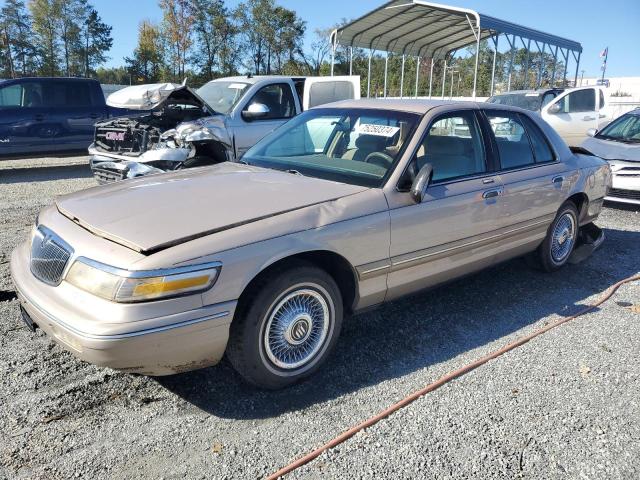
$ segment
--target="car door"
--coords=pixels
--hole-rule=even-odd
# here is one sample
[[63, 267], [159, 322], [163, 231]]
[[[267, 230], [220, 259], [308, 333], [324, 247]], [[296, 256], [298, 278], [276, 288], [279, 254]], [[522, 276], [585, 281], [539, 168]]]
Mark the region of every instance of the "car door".
[[600, 90], [592, 87], [571, 90], [560, 95], [546, 106], [542, 110], [542, 116], [558, 133], [565, 141], [569, 146], [579, 146], [586, 137], [587, 130], [591, 128], [597, 128], [599, 115], [601, 114], [596, 106], [601, 102], [597, 95]]
[[569, 177], [571, 173], [564, 163], [558, 161], [558, 156], [533, 118], [523, 113], [496, 109], [485, 109], [484, 114], [489, 126], [500, 166], [499, 175], [504, 188], [500, 225], [505, 234], [501, 242], [505, 252], [516, 249], [528, 250], [532, 242], [542, 239], [562, 202], [567, 198], [571, 182]]
[[94, 132], [94, 124], [104, 116], [103, 111], [97, 106], [98, 100], [94, 98], [90, 83], [85, 81], [75, 80], [63, 80], [58, 82], [61, 90], [61, 98], [64, 98], [64, 102], [55, 106], [59, 116], [59, 123], [64, 126], [64, 145], [66, 149], [86, 149], [92, 141]]
[[[247, 150], [269, 133], [296, 115], [297, 111], [296, 102], [290, 83], [283, 82], [269, 84], [262, 87], [242, 105], [240, 114], [234, 123], [235, 143], [235, 150], [236, 158], [240, 158]], [[264, 105], [268, 111], [262, 116], [258, 118], [252, 118], [245, 114], [251, 105]]]
[[[388, 299], [415, 291], [490, 265], [494, 257], [493, 240], [500, 216], [502, 188], [499, 177], [495, 174], [490, 150], [485, 143], [486, 134], [482, 129], [476, 111], [468, 108], [439, 114], [431, 121], [405, 174], [412, 176], [427, 162], [433, 166], [433, 176], [422, 202], [417, 204], [407, 197], [399, 206], [395, 199], [390, 199], [391, 242], [390, 247], [390, 270], [388, 276]], [[411, 182], [404, 179], [398, 189], [406, 191]], [[391, 193], [400, 198], [404, 193]]]
[[4, 85], [0, 91], [0, 142], [0, 154], [21, 154], [36, 151], [45, 144], [45, 140], [41, 134], [46, 127], [49, 116], [49, 111], [43, 104], [43, 98], [42, 81], [36, 80], [27, 80]]

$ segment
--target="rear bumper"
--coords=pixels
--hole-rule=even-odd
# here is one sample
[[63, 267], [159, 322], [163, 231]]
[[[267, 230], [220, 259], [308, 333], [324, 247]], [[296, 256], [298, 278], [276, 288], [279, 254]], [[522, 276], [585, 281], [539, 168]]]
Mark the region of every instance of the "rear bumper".
[[[236, 307], [236, 301], [220, 303], [169, 315], [135, 320], [120, 323], [110, 331], [104, 330], [110, 318], [100, 318], [100, 312], [93, 313], [93, 318], [87, 318], [83, 321], [71, 320], [72, 315], [63, 309], [64, 301], [55, 302], [54, 290], [62, 288], [48, 286], [37, 280], [31, 273], [23, 249], [17, 248], [11, 257], [11, 273], [21, 305], [34, 323], [63, 348], [79, 358], [93, 364], [125, 371], [149, 375], [168, 375], [213, 365], [219, 362], [225, 351], [229, 333], [229, 326]], [[131, 308], [130, 304], [122, 307]]]

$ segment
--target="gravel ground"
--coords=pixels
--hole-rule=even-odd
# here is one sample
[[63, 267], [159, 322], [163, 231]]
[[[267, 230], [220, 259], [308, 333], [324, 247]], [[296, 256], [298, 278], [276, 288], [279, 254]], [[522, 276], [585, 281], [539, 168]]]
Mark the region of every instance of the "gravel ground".
[[[0, 170], [0, 478], [261, 478], [438, 377], [544, 324], [577, 311], [611, 284], [640, 271], [640, 214], [632, 208], [606, 208], [597, 224], [606, 229], [607, 241], [590, 259], [551, 275], [530, 270], [520, 259], [347, 321], [335, 353], [320, 373], [302, 385], [280, 392], [257, 391], [244, 385], [225, 360], [214, 368], [158, 379], [124, 374], [82, 363], [49, 341], [41, 332], [32, 334], [22, 325], [9, 276], [8, 260], [11, 249], [26, 236], [38, 210], [57, 195], [94, 185], [85, 164]], [[640, 283], [626, 285], [602, 308], [548, 333], [432, 393], [291, 474], [290, 478], [487, 478], [640, 479]]]

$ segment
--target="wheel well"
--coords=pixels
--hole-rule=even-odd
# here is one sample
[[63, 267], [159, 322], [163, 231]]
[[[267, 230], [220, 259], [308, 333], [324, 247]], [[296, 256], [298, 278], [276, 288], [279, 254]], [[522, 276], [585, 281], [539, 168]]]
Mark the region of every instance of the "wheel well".
[[253, 278], [246, 287], [240, 296], [238, 303], [242, 308], [246, 305], [245, 301], [253, 296], [252, 292], [261, 282], [266, 277], [275, 271], [285, 268], [290, 264], [294, 264], [300, 261], [307, 262], [331, 275], [338, 286], [341, 292], [343, 300], [343, 306], [345, 314], [352, 312], [357, 289], [356, 278], [354, 270], [350, 263], [343, 257], [333, 252], [327, 251], [310, 251], [293, 255], [282, 259], [270, 265]]
[[579, 192], [574, 194], [567, 199], [568, 201], [572, 201], [575, 205], [578, 211], [578, 220], [582, 219], [586, 216], [589, 202], [587, 195], [583, 192]]

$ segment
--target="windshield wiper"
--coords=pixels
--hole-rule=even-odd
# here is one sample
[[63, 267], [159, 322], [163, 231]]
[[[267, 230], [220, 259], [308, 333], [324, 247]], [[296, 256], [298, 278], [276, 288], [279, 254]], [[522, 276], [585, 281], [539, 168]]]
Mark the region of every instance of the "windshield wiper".
[[305, 176], [297, 170], [293, 169], [287, 169], [289, 170], [285, 170], [285, 172], [296, 175], [303, 176]]

